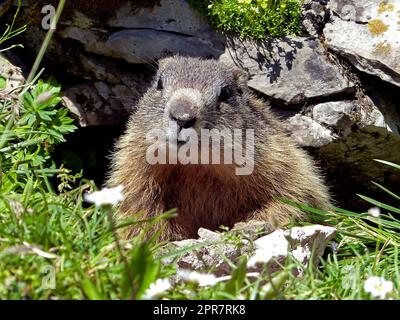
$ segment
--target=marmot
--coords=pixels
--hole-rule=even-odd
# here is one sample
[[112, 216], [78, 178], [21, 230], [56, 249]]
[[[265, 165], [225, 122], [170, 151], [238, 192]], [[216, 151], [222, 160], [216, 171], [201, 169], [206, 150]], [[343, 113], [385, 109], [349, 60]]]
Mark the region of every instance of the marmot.
[[[269, 109], [269, 105], [252, 94], [247, 85], [247, 75], [243, 70], [213, 60], [176, 56], [159, 60], [159, 68], [154, 83], [139, 102], [136, 110], [130, 117], [126, 131], [117, 142], [107, 186], [123, 185], [125, 197], [119, 208], [118, 217], [127, 217], [144, 210], [147, 217], [154, 217], [176, 207], [177, 217], [169, 220], [161, 235], [163, 240], [177, 240], [196, 237], [199, 227], [215, 230], [221, 226], [232, 227], [235, 223], [253, 220], [269, 222], [274, 226], [281, 226], [293, 219], [306, 219], [306, 214], [296, 207], [283, 203], [280, 199], [287, 199], [321, 209], [327, 209], [330, 205], [328, 191], [318, 170], [310, 158], [284, 131], [282, 123]], [[182, 138], [181, 133], [191, 130], [200, 135], [201, 129], [254, 131], [253, 171], [249, 174], [237, 174], [238, 165], [234, 163], [184, 163], [180, 160], [163, 163], [151, 163], [147, 157], [153, 141], [149, 141], [148, 133], [158, 129], [171, 146], [154, 152], [154, 156], [167, 155], [173, 150], [178, 151], [189, 144], [187, 137]], [[127, 231], [127, 237], [133, 237], [139, 230], [133, 227]]]

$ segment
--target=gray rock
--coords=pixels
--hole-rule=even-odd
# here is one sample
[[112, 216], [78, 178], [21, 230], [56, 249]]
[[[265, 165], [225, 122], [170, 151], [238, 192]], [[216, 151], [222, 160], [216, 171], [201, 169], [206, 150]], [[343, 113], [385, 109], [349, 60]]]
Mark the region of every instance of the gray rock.
[[71, 24], [76, 27], [78, 27], [84, 29], [89, 29], [95, 26], [95, 21], [94, 21], [83, 13], [78, 11], [74, 11], [74, 14], [72, 18]]
[[[310, 225], [312, 226], [296, 227], [286, 230], [277, 230], [270, 234], [258, 239], [254, 242], [255, 246], [255, 251], [248, 261], [248, 266], [251, 271], [257, 271], [262, 272], [267, 263], [270, 274], [282, 268], [280, 267], [285, 264], [286, 259], [290, 256], [295, 260], [303, 267], [307, 267], [310, 263], [314, 266], [319, 265], [319, 260], [328, 244], [336, 235], [336, 229], [332, 227], [319, 225]], [[296, 268], [295, 273], [302, 274], [302, 268]]]
[[[311, 262], [316, 265], [323, 253], [325, 248], [330, 240], [334, 237], [336, 229], [329, 227], [316, 225], [314, 226], [298, 227], [287, 230], [283, 230], [279, 229], [254, 241], [255, 242], [237, 239], [236, 243], [229, 240], [223, 235], [204, 229], [199, 229], [200, 240], [190, 239], [171, 243], [168, 247], [173, 250], [188, 248], [192, 246], [198, 246], [205, 245], [197, 249], [190, 250], [175, 261], [180, 269], [187, 270], [194, 270], [198, 271], [211, 269], [216, 276], [230, 275], [231, 271], [231, 266], [226, 262], [226, 258], [234, 262], [241, 256], [246, 255], [249, 257], [248, 267], [251, 271], [255, 270], [261, 272], [268, 261], [273, 258], [284, 264], [284, 261], [290, 254], [301, 263], [305, 268], [310, 261], [311, 255], [314, 249], [314, 260]], [[271, 273], [279, 268], [277, 264], [272, 264]], [[163, 263], [172, 263], [172, 260], [169, 259]], [[256, 229], [260, 226], [258, 223]]]
[[[143, 94], [151, 83], [151, 80], [153, 76], [152, 71], [147, 68], [137, 67], [130, 66], [126, 64], [120, 64], [104, 57], [100, 57], [83, 52], [76, 56], [80, 58], [73, 62], [65, 60], [59, 62], [70, 75], [74, 75], [76, 80], [75, 84], [64, 84], [62, 88], [63, 92], [65, 105], [70, 109], [79, 121], [82, 126], [91, 126], [107, 124], [115, 124], [126, 118], [134, 109], [137, 101]], [[88, 92], [94, 92], [97, 97], [95, 100], [86, 98], [84, 93], [80, 94], [79, 90], [85, 91], [87, 87]], [[90, 101], [96, 101], [94, 108]]]
[[140, 94], [124, 84], [110, 85], [99, 81], [92, 84], [86, 83], [79, 84], [68, 87], [63, 90], [63, 100], [65, 105], [79, 121], [81, 126], [92, 126], [102, 124], [113, 124], [118, 120], [126, 116], [134, 110], [135, 104]]
[[307, 0], [303, 2], [302, 11], [302, 21], [303, 29], [310, 35], [315, 37], [320, 34], [325, 24], [329, 18], [329, 10], [327, 10], [325, 1], [315, 0]]
[[239, 235], [245, 239], [249, 239], [254, 240], [260, 237], [270, 233], [275, 229], [272, 225], [261, 221], [257, 222], [253, 221], [249, 222], [240, 222], [235, 224], [233, 229], [229, 231], [234, 235]]
[[113, 18], [106, 22], [109, 27], [129, 29], [149, 29], [163, 31], [169, 31], [186, 35], [197, 36], [214, 34], [206, 19], [197, 12], [189, 5], [188, 1], [182, 0], [161, 0], [158, 5], [151, 7], [146, 7], [138, 8], [136, 4], [129, 2], [119, 8], [115, 13]]
[[381, 201], [391, 203], [392, 199], [376, 188], [370, 181], [376, 182], [395, 192], [399, 193], [400, 177], [397, 171], [379, 163], [373, 159], [379, 159], [398, 163], [400, 158], [400, 115], [396, 101], [400, 93], [399, 89], [392, 85], [368, 76], [362, 79], [362, 84], [365, 91], [364, 96], [359, 96], [353, 103], [355, 108], [350, 116], [351, 123], [347, 130], [332, 128], [336, 136], [332, 142], [318, 148], [313, 154], [317, 159], [323, 170], [331, 187], [331, 192], [340, 203], [341, 207], [358, 211], [369, 209], [369, 204], [359, 198], [356, 194], [363, 194]]
[[122, 105], [124, 110], [128, 111], [129, 114], [134, 108], [136, 99], [140, 96], [137, 90], [132, 89], [127, 86], [122, 84], [117, 84], [119, 85], [116, 85], [111, 88], [113, 95], [113, 99], [117, 99]]
[[298, 114], [293, 117], [289, 118], [286, 122], [286, 127], [289, 132], [291, 136], [300, 146], [309, 147], [320, 147], [330, 143], [334, 140], [333, 132], [326, 128], [309, 117], [299, 114]]
[[[133, 64], [152, 63], [156, 60], [170, 54], [176, 54], [206, 57], [218, 57], [224, 50], [223, 38], [212, 30], [204, 17], [203, 17], [190, 6], [187, 1], [179, 0], [180, 1], [162, 0], [157, 5], [140, 7], [136, 3], [129, 2], [117, 9], [113, 17], [109, 20], [104, 22], [104, 28], [92, 28], [93, 22], [77, 10], [70, 25], [63, 29], [60, 33], [61, 37], [80, 41], [87, 51], [96, 54], [121, 59]], [[115, 28], [121, 31], [109, 32], [110, 28]]]
[[172, 54], [176, 54], [192, 56], [198, 56], [207, 58], [214, 57], [218, 57], [223, 51], [223, 46], [201, 38], [180, 35], [170, 32], [143, 29], [139, 30], [124, 30], [109, 34], [100, 34], [99, 32], [88, 30], [83, 30], [79, 28], [70, 26], [64, 29], [61, 35], [62, 37], [77, 40], [84, 46], [87, 51], [96, 54], [125, 60], [130, 63], [137, 64], [152, 63], [158, 59]]
[[[201, 238], [197, 240], [191, 239], [173, 242], [169, 245], [169, 249], [173, 251], [180, 249], [188, 248], [194, 246], [199, 246], [201, 247], [193, 250], [188, 250], [188, 252], [181, 256], [173, 263], [176, 263], [180, 269], [187, 270], [187, 269], [194, 270], [208, 270], [213, 269], [215, 275], [220, 276], [230, 274], [232, 268], [223, 256], [233, 261], [244, 254], [249, 249], [249, 245], [245, 243], [241, 244], [240, 246], [236, 243], [221, 240], [221, 237], [216, 236], [210, 237], [210, 233], [205, 238]], [[168, 260], [163, 263], [171, 263], [173, 260]], [[203, 235], [205, 232], [203, 228]]]
[[371, 107], [367, 110], [363, 110], [362, 120], [369, 125], [372, 125], [378, 127], [386, 128], [388, 132], [395, 134], [400, 136], [400, 114], [398, 106], [397, 98], [400, 94], [400, 90], [384, 86], [382, 87], [375, 87], [371, 88], [366, 99], [367, 103], [365, 103]]
[[[93, 85], [89, 84], [80, 84], [70, 87], [63, 91], [64, 95], [63, 100], [67, 107], [77, 118], [80, 122], [81, 127], [88, 126], [98, 124], [98, 123], [107, 124], [113, 123], [112, 116], [117, 110], [114, 109], [118, 106], [115, 104], [111, 105], [103, 99], [102, 95], [109, 94], [108, 88], [105, 88], [97, 83]], [[97, 90], [100, 89], [100, 92]]]
[[[365, 8], [359, 9], [361, 4], [355, 1], [346, 1], [348, 7], [354, 7], [356, 14], [348, 21], [335, 17], [332, 22], [326, 25], [324, 31], [327, 46], [335, 52], [347, 59], [357, 68], [362, 71], [378, 76], [383, 80], [394, 84], [400, 87], [400, 57], [398, 53], [400, 49], [400, 29], [398, 13], [400, 9], [400, 3], [396, 2], [392, 2], [383, 8], [381, 2], [371, 1], [361, 1], [367, 4]], [[358, 23], [358, 21], [365, 21], [368, 20], [368, 23]], [[343, 1], [337, 1], [337, 3], [343, 3]]]
[[79, 103], [77, 103], [76, 99], [72, 94], [72, 99], [71, 99], [67, 96], [63, 96], [62, 98], [62, 102], [65, 107], [71, 112], [72, 117], [73, 117], [78, 121], [80, 126], [84, 127], [88, 125], [88, 121], [85, 110], [83, 108]]
[[[346, 136], [354, 134], [361, 138], [356, 132], [364, 128], [369, 128], [369, 131], [376, 130], [376, 135], [382, 135], [386, 136], [389, 133], [399, 136], [400, 125], [400, 115], [397, 109], [397, 105], [394, 101], [400, 92], [397, 88], [384, 83], [379, 85], [375, 80], [369, 80], [364, 83], [365, 92], [357, 94], [358, 99], [351, 101], [347, 100], [323, 103], [306, 107], [300, 113], [290, 116], [285, 120], [286, 128], [289, 133], [301, 146], [308, 147], [325, 147], [339, 139], [345, 144]], [[351, 153], [346, 150], [346, 157], [351, 158]], [[379, 154], [377, 149], [374, 153], [379, 158]], [[339, 149], [336, 152], [344, 152], [345, 150]], [[367, 169], [364, 176], [369, 174]], [[361, 140], [359, 144], [364, 144]], [[385, 147], [380, 145], [379, 148]]]
[[340, 101], [338, 102], [334, 102], [322, 103], [317, 105], [313, 107], [312, 114], [313, 119], [319, 123], [338, 129], [344, 129], [348, 127], [352, 124], [351, 117], [352, 114], [355, 109], [355, 106], [353, 102], [344, 102]]
[[64, 95], [63, 100], [66, 106], [79, 121], [79, 122], [82, 127], [90, 125], [94, 123], [98, 123], [103, 120], [98, 119], [103, 115], [98, 112], [96, 114], [96, 110], [101, 110], [104, 112], [105, 109], [104, 104], [99, 95], [97, 90], [94, 86], [90, 85], [83, 84], [79, 84], [68, 88], [64, 91]]
[[365, 23], [372, 19], [372, 18], [376, 13], [378, 4], [383, 2], [367, 0], [329, 0], [327, 7], [331, 10], [343, 20], [349, 20], [361, 23]]
[[105, 100], [108, 100], [111, 94], [112, 94], [111, 89], [106, 83], [99, 81], [94, 83], [94, 86], [96, 89], [101, 98]]
[[287, 104], [297, 104], [311, 98], [324, 97], [350, 91], [354, 85], [344, 77], [340, 69], [327, 58], [323, 47], [319, 40], [295, 37], [287, 37], [280, 40], [271, 40], [257, 43], [248, 41], [242, 42], [236, 39], [229, 42], [226, 51], [220, 58], [222, 62], [236, 65], [248, 71], [250, 77], [249, 86], [275, 99], [280, 100]]
[[309, 19], [305, 19], [302, 21], [302, 25], [303, 27], [310, 36], [312, 36], [316, 37], [318, 34], [317, 29], [314, 25], [313, 21], [312, 21]]
[[382, 202], [391, 203], [393, 199], [375, 187], [371, 181], [381, 184], [390, 190], [399, 194], [400, 178], [398, 171], [375, 161], [375, 159], [390, 161], [394, 163], [399, 163], [400, 155], [400, 136], [389, 131], [385, 128], [369, 125], [359, 129], [326, 145], [319, 148], [314, 154], [319, 160], [319, 162], [329, 182], [331, 192], [340, 203], [340, 207], [357, 212], [369, 209], [371, 205], [359, 198], [356, 194], [362, 194], [378, 200]]
[[366, 97], [367, 105], [358, 106], [357, 111], [359, 115], [357, 124], [360, 128], [368, 126], [379, 128], [384, 128], [389, 131], [392, 131], [387, 123], [386, 123], [384, 114], [380, 111], [369, 97]]
[[199, 236], [202, 240], [207, 241], [217, 241], [221, 240], [222, 237], [221, 234], [217, 233], [204, 228], [199, 228], [198, 233]]
[[79, 64], [70, 63], [67, 71], [72, 74], [78, 77], [88, 80], [98, 80], [106, 82], [108, 84], [117, 84], [120, 82], [123, 75], [121, 68], [116, 67], [115, 64], [109, 62], [104, 59], [99, 59], [98, 57], [94, 57], [82, 52], [79, 56]]

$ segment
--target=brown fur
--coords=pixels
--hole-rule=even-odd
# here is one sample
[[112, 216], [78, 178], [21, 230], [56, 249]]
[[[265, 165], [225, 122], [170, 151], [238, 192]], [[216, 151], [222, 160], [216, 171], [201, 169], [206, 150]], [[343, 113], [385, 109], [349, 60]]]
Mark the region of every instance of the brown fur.
[[[119, 217], [127, 217], [145, 209], [147, 216], [156, 216], [172, 208], [177, 208], [178, 217], [170, 220], [162, 234], [162, 239], [180, 239], [196, 237], [198, 228], [203, 227], [214, 230], [223, 225], [229, 227], [240, 221], [257, 220], [269, 222], [276, 226], [281, 226], [293, 219], [306, 219], [306, 215], [295, 207], [281, 203], [280, 199], [289, 199], [318, 208], [326, 209], [330, 204], [328, 193], [317, 169], [308, 155], [301, 149], [283, 132], [281, 123], [270, 111], [268, 105], [251, 94], [246, 84], [246, 79], [241, 71], [227, 67], [215, 61], [190, 58], [174, 57], [161, 60], [157, 78], [162, 77], [165, 87], [161, 90], [157, 89], [157, 79], [139, 103], [137, 111], [130, 118], [126, 132], [119, 141], [114, 155], [111, 174], [108, 182], [109, 186], [123, 185], [126, 197], [119, 209]], [[146, 160], [146, 133], [153, 128], [163, 128], [164, 124], [162, 120], [166, 103], [175, 90], [182, 87], [197, 88], [207, 99], [208, 103], [197, 111], [199, 120], [196, 128], [251, 128], [255, 130], [255, 161], [253, 174], [245, 176], [235, 175], [234, 165], [184, 165], [180, 164], [150, 165]], [[232, 98], [219, 103], [217, 97], [221, 87], [227, 84], [231, 87]], [[139, 230], [132, 228], [127, 232], [128, 237], [134, 236]]]

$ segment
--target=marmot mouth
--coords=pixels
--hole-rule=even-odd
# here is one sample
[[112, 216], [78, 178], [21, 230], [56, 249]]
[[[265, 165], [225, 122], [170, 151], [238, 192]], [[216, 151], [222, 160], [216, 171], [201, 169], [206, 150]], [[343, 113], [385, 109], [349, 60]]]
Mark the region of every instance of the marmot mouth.
[[186, 144], [189, 140], [189, 139], [185, 140], [177, 140], [176, 144], [177, 144], [178, 147], [180, 147]]

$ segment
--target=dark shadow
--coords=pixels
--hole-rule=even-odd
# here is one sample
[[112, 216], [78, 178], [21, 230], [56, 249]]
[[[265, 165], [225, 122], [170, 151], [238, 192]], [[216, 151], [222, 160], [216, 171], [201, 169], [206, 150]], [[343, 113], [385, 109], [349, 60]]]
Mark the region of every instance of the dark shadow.
[[291, 70], [298, 50], [304, 47], [302, 42], [290, 37], [276, 38], [277, 39], [272, 38], [264, 41], [242, 40], [234, 37], [227, 37], [227, 46], [229, 55], [236, 66], [249, 72], [251, 67], [255, 65], [261, 70], [268, 70], [267, 77], [268, 80], [271, 84], [277, 81], [280, 76], [283, 69]]
[[84, 178], [95, 181], [96, 185], [100, 186], [104, 185], [106, 177], [105, 175], [109, 170], [110, 161], [115, 142], [123, 132], [125, 123], [106, 126], [98, 126], [82, 128], [75, 132], [66, 136], [66, 142], [57, 146], [53, 152], [53, 157], [56, 162], [57, 166], [63, 165], [64, 167], [69, 169], [72, 173], [76, 174], [82, 171]]
[[[323, 35], [323, 29], [326, 23], [330, 22], [332, 18], [330, 10], [325, 10], [324, 7], [328, 4], [329, 0], [315, 0], [313, 1], [307, 2], [303, 4], [303, 19], [309, 21], [313, 27], [317, 35]], [[344, 5], [346, 5], [346, 1], [344, 1]]]

